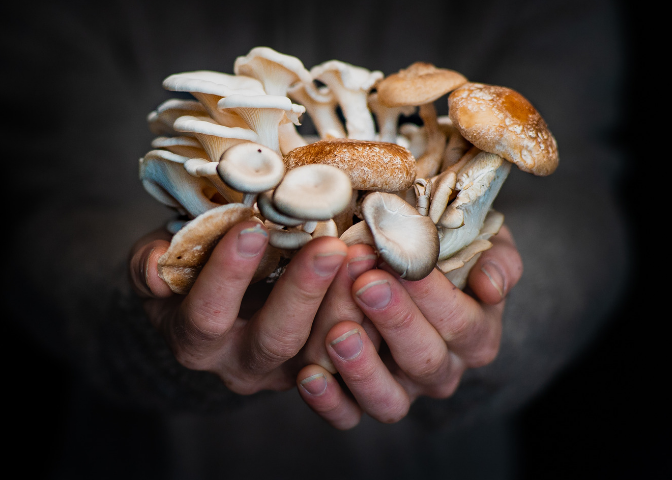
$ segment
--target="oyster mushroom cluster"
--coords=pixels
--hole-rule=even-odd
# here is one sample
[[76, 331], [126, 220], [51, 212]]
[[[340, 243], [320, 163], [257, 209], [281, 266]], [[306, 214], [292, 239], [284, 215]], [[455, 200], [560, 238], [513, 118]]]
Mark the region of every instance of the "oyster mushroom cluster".
[[[558, 165], [557, 143], [539, 114], [523, 96], [508, 88], [470, 82], [460, 73], [420, 62], [389, 76], [335, 60], [306, 69], [299, 59], [262, 46], [235, 60], [232, 74], [209, 71], [184, 72], [167, 77], [162, 84], [169, 91], [190, 93], [194, 100], [170, 99], [148, 115], [150, 130], [157, 135], [150, 150], [140, 161], [140, 179], [147, 192], [180, 215], [166, 226], [174, 235], [168, 250], [159, 260], [159, 274], [176, 293], [187, 293], [217, 242], [233, 226], [248, 219], [265, 224], [269, 231], [269, 244], [253, 281], [276, 279], [295, 252], [313, 238], [325, 235], [339, 237], [348, 244], [364, 243], [372, 245], [385, 262], [405, 279], [420, 280], [437, 267], [460, 288], [464, 287], [469, 270], [503, 224], [503, 215], [490, 208], [513, 164], [525, 172], [548, 176]], [[318, 135], [303, 136], [295, 129], [304, 113], [310, 117]], [[433, 103], [446, 95], [450, 114], [439, 118]], [[423, 125], [402, 121], [417, 112]]]

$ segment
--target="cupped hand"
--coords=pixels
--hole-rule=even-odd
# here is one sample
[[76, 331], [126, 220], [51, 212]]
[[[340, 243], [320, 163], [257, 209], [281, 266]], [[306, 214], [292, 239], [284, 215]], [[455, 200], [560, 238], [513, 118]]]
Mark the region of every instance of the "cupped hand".
[[169, 236], [164, 232], [156, 232], [140, 240], [131, 252], [130, 267], [131, 280], [138, 294], [145, 298], [145, 309], [153, 325], [162, 332], [179, 362], [190, 369], [210, 371], [218, 375], [230, 390], [240, 394], [250, 394], [263, 390], [285, 390], [293, 387], [299, 367], [293, 360], [306, 342], [317, 311], [333, 279], [347, 254], [347, 246], [337, 238], [324, 237], [313, 240], [295, 255], [278, 281], [271, 288], [262, 281], [249, 286], [267, 244], [268, 234], [264, 227], [254, 222], [243, 222], [233, 228], [221, 239], [187, 296], [175, 295], [158, 275], [158, 259], [169, 247]]
[[[349, 297], [339, 295], [340, 309], [319, 309], [315, 331], [326, 331], [325, 340], [320, 346], [308, 343], [306, 350], [312, 363], [299, 372], [297, 383], [300, 394], [311, 408], [336, 428], [345, 429], [356, 426], [363, 412], [384, 423], [393, 423], [405, 417], [413, 401], [419, 397], [446, 398], [454, 393], [465, 370], [482, 366], [493, 361], [499, 349], [502, 327], [502, 314], [506, 295], [522, 275], [522, 262], [509, 231], [504, 226], [498, 235], [492, 238], [493, 247], [482, 255], [470, 273], [466, 292], [459, 290], [437, 269], [421, 281], [405, 281], [386, 269], [348, 269], [350, 257], [342, 266], [331, 289], [341, 289], [349, 284], [351, 293]], [[368, 250], [363, 246], [358, 246], [360, 258]], [[330, 290], [325, 299], [325, 304], [332, 295]], [[380, 336], [384, 342], [379, 350]], [[369, 321], [374, 328], [366, 327]]]

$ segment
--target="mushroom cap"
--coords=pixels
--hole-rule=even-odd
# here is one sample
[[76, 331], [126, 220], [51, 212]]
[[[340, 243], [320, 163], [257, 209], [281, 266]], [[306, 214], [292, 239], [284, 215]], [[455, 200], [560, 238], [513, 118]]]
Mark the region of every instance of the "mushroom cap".
[[337, 60], [331, 60], [311, 68], [310, 73], [313, 78], [329, 83], [327, 76], [330, 74], [339, 74], [341, 83], [347, 90], [361, 90], [367, 92], [383, 77], [383, 73], [379, 71], [371, 71], [365, 68], [356, 66]]
[[210, 256], [211, 252], [227, 231], [235, 225], [252, 217], [252, 210], [242, 204], [228, 204], [211, 209], [192, 220], [175, 234], [168, 249], [158, 260], [158, 274], [166, 282], [173, 292], [180, 294], [187, 294], [194, 282], [198, 274]]
[[233, 189], [246, 193], [256, 193], [274, 188], [282, 179], [285, 173], [285, 165], [280, 156], [274, 151], [262, 145], [246, 142], [232, 146], [223, 153], [217, 168], [217, 172], [222, 180]]
[[554, 172], [558, 164], [558, 156], [557, 143], [540, 114], [521, 94], [509, 88], [482, 84], [468, 83], [451, 93], [448, 99], [449, 115], [454, 124], [464, 138], [481, 150], [496, 154], [515, 164], [521, 170], [541, 176], [549, 175]]
[[437, 262], [440, 248], [437, 228], [429, 217], [420, 215], [415, 208], [396, 195], [388, 193], [377, 192], [367, 195], [362, 204], [362, 212], [365, 220], [372, 233], [378, 252], [389, 265], [406, 280], [418, 280], [423, 278], [431, 272]]
[[403, 147], [392, 143], [346, 139], [330, 139], [319, 141], [293, 150], [284, 157], [285, 164], [290, 171], [300, 166], [314, 164], [331, 165], [347, 173], [354, 189], [394, 192], [409, 189], [415, 180], [415, 160], [410, 151]]
[[349, 206], [352, 194], [352, 187], [348, 175], [334, 166], [316, 164], [302, 166], [289, 171], [275, 190], [273, 196], [273, 202], [278, 211], [294, 218], [309, 220], [329, 220]]
[[179, 73], [168, 76], [163, 82], [164, 88], [171, 91], [176, 91], [194, 93], [204, 93], [224, 97], [236, 93], [244, 92], [245, 94], [262, 95], [265, 93], [261, 82], [253, 78], [241, 75], [232, 75], [218, 72], [201, 70], [203, 71], [195, 71]]
[[416, 62], [409, 67], [387, 77], [379, 82], [377, 86], [378, 98], [381, 103], [390, 107], [412, 105], [420, 105], [432, 102], [442, 96], [464, 84], [468, 81], [463, 75], [453, 70], [438, 68], [431, 64], [423, 62]]
[[234, 74], [256, 78], [264, 84], [266, 92], [271, 95], [284, 95], [288, 86], [298, 81], [308, 83], [312, 82], [312, 77], [301, 61], [296, 57], [280, 53], [268, 47], [255, 47], [245, 56], [238, 57], [234, 63]]

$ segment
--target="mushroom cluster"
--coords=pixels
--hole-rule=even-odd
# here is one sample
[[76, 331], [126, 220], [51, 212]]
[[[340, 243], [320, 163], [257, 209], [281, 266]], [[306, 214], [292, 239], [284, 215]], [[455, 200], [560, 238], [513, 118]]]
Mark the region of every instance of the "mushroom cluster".
[[[300, 59], [260, 46], [235, 60], [234, 75], [204, 70], [171, 75], [162, 82], [166, 90], [191, 94], [193, 100], [169, 99], [148, 115], [149, 127], [157, 135], [150, 150], [140, 161], [140, 178], [145, 189], [156, 199], [180, 214], [166, 226], [174, 235], [168, 250], [159, 260], [159, 274], [176, 293], [187, 293], [218, 240], [235, 224], [249, 219], [263, 224], [269, 229], [269, 244], [253, 281], [276, 279], [295, 252], [313, 238], [327, 235], [341, 238], [346, 244], [370, 243], [386, 263], [404, 278], [417, 281], [438, 267], [457, 287], [464, 288], [469, 270], [503, 224], [503, 215], [490, 208], [513, 164], [534, 175], [549, 175], [558, 165], [557, 143], [539, 114], [523, 96], [508, 88], [471, 82], [457, 72], [420, 62], [389, 76], [332, 59], [307, 71]], [[318, 135], [301, 135], [296, 128], [303, 113], [311, 118]], [[433, 103], [447, 95], [449, 116], [438, 117]], [[417, 111], [422, 124], [401, 121]]]

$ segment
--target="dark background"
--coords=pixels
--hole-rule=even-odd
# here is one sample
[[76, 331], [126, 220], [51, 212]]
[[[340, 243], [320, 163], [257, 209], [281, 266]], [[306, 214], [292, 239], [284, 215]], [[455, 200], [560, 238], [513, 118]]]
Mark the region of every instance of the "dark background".
[[[623, 100], [627, 106], [629, 114], [619, 139], [633, 161], [620, 186], [621, 199], [631, 227], [631, 241], [635, 257], [628, 288], [611, 320], [585, 352], [518, 416], [519, 466], [522, 479], [587, 478], [632, 478], [655, 479], [672, 478], [672, 448], [669, 395], [667, 391], [669, 342], [665, 331], [671, 315], [661, 310], [670, 282], [663, 277], [669, 271], [657, 258], [668, 236], [664, 234], [664, 217], [657, 215], [658, 208], [631, 201], [634, 194], [665, 172], [641, 167], [646, 160], [662, 153], [655, 144], [639, 135], [642, 118], [651, 124], [659, 117], [655, 92], [641, 92], [652, 87], [645, 73], [653, 73], [652, 58], [660, 61], [669, 56], [649, 34], [658, 30], [652, 21], [661, 13], [641, 3], [622, 2], [630, 76]], [[144, 459], [161, 444], [143, 437], [144, 427], [154, 421], [146, 412], [122, 411], [109, 405], [101, 398], [90, 398], [87, 404], [73, 404], [68, 400], [80, 383], [63, 362], [50, 355], [27, 334], [12, 322], [3, 322], [4, 410], [6, 417], [4, 435], [12, 445], [5, 453], [7, 467], [21, 465], [23, 478], [39, 478], [48, 474], [58, 462], [64, 437], [77, 431], [78, 426], [69, 422], [69, 408], [91, 408], [97, 410], [101, 431], [125, 430], [128, 456], [119, 460], [139, 473], [143, 471]], [[95, 462], [95, 450], [107, 448], [104, 435], [94, 441], [93, 457], [82, 458], [82, 463]], [[21, 452], [31, 452], [32, 461], [19, 461]], [[649, 93], [645, 107], [638, 103], [642, 93]], [[11, 275], [4, 275], [4, 281], [11, 281]], [[155, 478], [156, 472], [148, 473], [148, 478]]]

